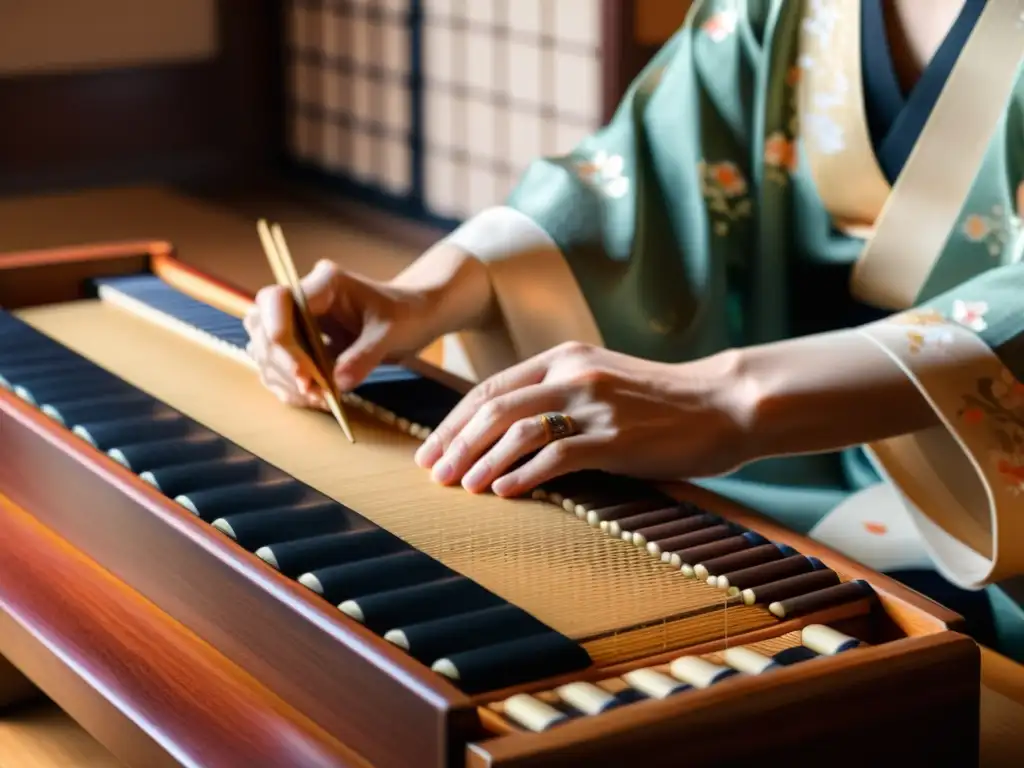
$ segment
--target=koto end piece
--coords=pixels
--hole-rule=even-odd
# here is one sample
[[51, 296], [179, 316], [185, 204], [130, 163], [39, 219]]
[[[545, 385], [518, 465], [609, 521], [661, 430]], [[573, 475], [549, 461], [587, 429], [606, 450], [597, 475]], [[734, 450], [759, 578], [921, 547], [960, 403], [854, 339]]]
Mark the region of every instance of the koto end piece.
[[698, 656], [685, 656], [676, 659], [670, 663], [670, 672], [674, 677], [687, 683], [695, 688], [705, 688], [739, 673], [736, 669], [712, 663]]
[[229, 522], [223, 519], [218, 519], [212, 523], [212, 527], [221, 532], [233, 540], [237, 540], [237, 537]]
[[744, 646], [740, 646], [726, 649], [722, 654], [723, 660], [734, 669], [745, 674], [758, 675], [774, 667], [778, 666], [773, 659]]
[[857, 648], [862, 644], [858, 639], [827, 626], [819, 624], [812, 624], [803, 628], [801, 632], [801, 640], [803, 645], [821, 655], [833, 655]]
[[592, 716], [599, 714], [620, 704], [617, 698], [607, 691], [591, 683], [581, 681], [570, 683], [559, 687], [554, 691], [564, 703], [584, 714]]
[[[514, 695], [503, 702], [503, 709], [505, 716], [526, 729], [535, 732], [542, 732], [568, 719], [567, 715], [543, 701], [529, 694], [523, 693]], [[457, 674], [457, 670], [453, 670], [444, 665], [441, 669], [434, 670], [443, 674], [447, 671]]]
[[276, 570], [279, 570], [279, 566], [273, 551], [270, 547], [262, 547], [256, 551], [255, 555]]
[[654, 699], [663, 699], [680, 692], [687, 690], [692, 687], [681, 680], [677, 680], [654, 669], [642, 668], [625, 673], [621, 678], [631, 687], [648, 697]]
[[324, 593], [324, 588], [318, 577], [311, 573], [301, 575], [298, 579], [298, 582], [315, 592], [321, 595]]

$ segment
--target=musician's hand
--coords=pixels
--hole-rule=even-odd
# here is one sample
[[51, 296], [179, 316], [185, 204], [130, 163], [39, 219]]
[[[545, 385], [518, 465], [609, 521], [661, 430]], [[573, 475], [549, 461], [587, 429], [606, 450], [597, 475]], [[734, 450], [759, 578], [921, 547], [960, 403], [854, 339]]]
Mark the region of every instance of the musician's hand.
[[[356, 387], [381, 362], [413, 353], [433, 340], [426, 317], [430, 310], [425, 299], [416, 292], [347, 273], [330, 261], [322, 261], [301, 281], [310, 311], [316, 316], [322, 332], [329, 337], [328, 353], [335, 362], [333, 373], [336, 386], [345, 391]], [[250, 340], [248, 352], [258, 365], [263, 383], [281, 400], [292, 405], [324, 408], [323, 396], [315, 383], [315, 366], [298, 344], [293, 299], [286, 289], [276, 285], [264, 288], [257, 294], [255, 304], [244, 321]]]
[[[584, 469], [597, 469], [649, 479], [677, 479], [720, 474], [731, 470], [748, 459], [744, 454], [745, 395], [736, 354], [726, 353], [692, 363], [673, 365], [652, 362], [578, 344], [565, 344], [498, 374], [475, 387], [418, 451], [416, 461], [431, 470], [435, 480], [445, 484], [460, 483], [473, 493], [491, 489], [500, 496], [518, 496], [555, 477]], [[576, 423], [577, 434], [548, 443], [540, 416], [546, 413], [566, 414]]]

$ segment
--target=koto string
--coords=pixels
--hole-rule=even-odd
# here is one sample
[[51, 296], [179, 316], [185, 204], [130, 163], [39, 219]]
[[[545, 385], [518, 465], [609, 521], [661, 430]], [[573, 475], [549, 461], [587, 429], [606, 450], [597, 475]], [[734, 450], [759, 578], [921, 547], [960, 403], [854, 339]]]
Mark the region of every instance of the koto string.
[[[339, 439], [337, 424], [322, 413], [281, 407], [246, 366], [157, 323], [101, 301], [89, 300], [19, 311], [17, 316], [112, 372], [330, 498], [338, 500], [415, 547], [582, 644], [595, 660], [634, 658], [669, 647], [685, 647], [721, 638], [721, 591], [697, 579], [685, 579], [641, 549], [605, 535], [551, 505], [529, 500], [510, 501], [438, 486], [412, 461], [420, 440], [358, 414], [360, 439], [355, 445]], [[776, 624], [778, 620], [761, 606], [740, 605], [725, 627], [740, 634]]]
[[728, 622], [729, 616], [729, 599], [727, 591], [723, 596], [723, 622], [724, 626], [723, 630], [724, 636], [724, 646], [727, 650], [729, 646], [729, 626]]

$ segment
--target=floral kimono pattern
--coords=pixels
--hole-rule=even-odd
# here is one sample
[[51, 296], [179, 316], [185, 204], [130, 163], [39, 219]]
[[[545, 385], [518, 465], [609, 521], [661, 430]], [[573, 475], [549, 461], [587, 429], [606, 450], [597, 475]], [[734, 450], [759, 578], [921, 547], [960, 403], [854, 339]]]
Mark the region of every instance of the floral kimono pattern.
[[[838, 536], [828, 543], [866, 555], [905, 521], [944, 582], [1000, 598], [1001, 582], [1024, 573], [1024, 274], [1020, 209], [1024, 177], [1024, 86], [1014, 65], [986, 104], [997, 107], [995, 129], [974, 143], [978, 159], [960, 199], [943, 200], [951, 220], [926, 223], [938, 252], [917, 261], [910, 299], [896, 301], [879, 274], [900, 274], [902, 253], [875, 254], [864, 262], [903, 202], [924, 193], [911, 148], [940, 149], [956, 162], [957, 148], [943, 145], [943, 104], [964, 89], [955, 82], [957, 56], [972, 55], [997, 30], [1024, 52], [1024, 30], [1005, 21], [1006, 5], [970, 1], [917, 88], [888, 120], [883, 113], [887, 72], [873, 74], [859, 40], [871, 45], [883, 0], [705, 0], [694, 5], [687, 21], [633, 83], [611, 121], [564, 157], [538, 158], [504, 206], [481, 212], [450, 236], [487, 264], [508, 331], [510, 361], [574, 338], [654, 360], [692, 360], [733, 345], [748, 345], [836, 328], [854, 328], [878, 345], [915, 384], [943, 422], [938, 428], [823, 457], [786, 457], [705, 484], [805, 532], [830, 530], [861, 493], [884, 487], [900, 510], [889, 520], [849, 512], [863, 545]], [[1004, 620], [1024, 629], [1024, 611], [1012, 603]], [[915, 244], [914, 231], [896, 242]]]

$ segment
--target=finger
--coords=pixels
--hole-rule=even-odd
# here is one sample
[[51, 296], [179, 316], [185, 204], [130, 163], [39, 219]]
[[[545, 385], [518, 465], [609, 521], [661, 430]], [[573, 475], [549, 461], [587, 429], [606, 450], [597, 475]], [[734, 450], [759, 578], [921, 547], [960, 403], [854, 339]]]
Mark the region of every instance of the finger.
[[255, 362], [258, 370], [262, 372], [272, 369], [278, 373], [279, 377], [293, 382], [301, 394], [306, 395], [313, 393], [315, 387], [313, 378], [300, 368], [299, 363], [290, 354], [280, 347], [270, 346], [258, 326], [258, 321], [255, 321], [254, 328], [255, 332], [246, 346], [246, 352]]
[[272, 369], [260, 373], [262, 383], [277, 399], [290, 406], [322, 410], [327, 410], [328, 408], [320, 388], [311, 388], [307, 391], [300, 390], [293, 379], [283, 376], [277, 371]]
[[250, 338], [257, 332], [259, 314], [255, 302], [249, 309], [243, 317], [243, 326], [245, 330]]
[[294, 380], [290, 380], [284, 377], [277, 371], [273, 369], [261, 369], [259, 373], [261, 383], [267, 389], [279, 400], [290, 405], [299, 405], [302, 397], [295, 385]]
[[336, 264], [327, 260], [320, 260], [307, 275], [300, 280], [301, 287], [305, 295], [308, 308], [313, 314], [319, 316], [327, 313], [336, 302], [339, 294], [342, 290], [346, 275]]
[[481, 493], [485, 491], [514, 465], [529, 454], [542, 448], [547, 443], [547, 436], [541, 421], [537, 416], [518, 420], [505, 432], [494, 446], [480, 457], [462, 479], [463, 488], [472, 493]]
[[454, 437], [439, 460], [433, 465], [433, 478], [437, 483], [457, 483], [477, 460], [517, 422], [565, 406], [566, 395], [563, 388], [550, 385], [536, 384], [494, 398], [477, 410]]
[[490, 377], [473, 388], [459, 403], [433, 432], [416, 453], [415, 460], [422, 468], [432, 468], [450, 446], [456, 435], [460, 433], [471, 418], [490, 401], [499, 396], [520, 388], [538, 384], [543, 381], [549, 364], [549, 356], [545, 353], [522, 362]]
[[557, 477], [576, 471], [599, 468], [595, 460], [607, 442], [603, 437], [584, 433], [550, 443], [522, 465], [495, 480], [491, 487], [496, 495], [508, 498], [520, 496]]
[[382, 361], [388, 352], [387, 338], [388, 328], [384, 323], [374, 323], [365, 325], [360, 335], [337, 357], [333, 373], [334, 381], [341, 391], [349, 391], [363, 382]]
[[286, 350], [280, 347], [272, 346], [267, 349], [263, 362], [264, 367], [275, 371], [284, 379], [292, 382], [303, 395], [308, 394], [318, 389], [319, 378], [300, 366], [299, 362]]
[[249, 334], [249, 340], [246, 345], [246, 352], [259, 368], [265, 367], [268, 361], [270, 350], [265, 334], [259, 322], [258, 315], [253, 315], [251, 319], [247, 319], [247, 330]]
[[294, 324], [295, 305], [291, 294], [281, 286], [268, 286], [259, 291], [256, 297], [259, 325], [269, 347], [281, 347], [298, 365], [308, 376], [314, 375], [315, 367], [309, 357], [301, 348]]

